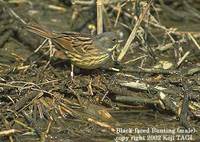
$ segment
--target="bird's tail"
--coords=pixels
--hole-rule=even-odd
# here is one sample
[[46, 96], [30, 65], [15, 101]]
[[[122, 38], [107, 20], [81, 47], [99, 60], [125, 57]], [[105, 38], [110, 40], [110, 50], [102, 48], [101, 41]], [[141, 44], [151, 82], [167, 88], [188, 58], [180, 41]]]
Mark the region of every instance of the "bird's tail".
[[26, 26], [27, 30], [40, 36], [46, 38], [53, 38], [53, 33], [50, 31], [49, 31], [37, 24], [27, 24]]

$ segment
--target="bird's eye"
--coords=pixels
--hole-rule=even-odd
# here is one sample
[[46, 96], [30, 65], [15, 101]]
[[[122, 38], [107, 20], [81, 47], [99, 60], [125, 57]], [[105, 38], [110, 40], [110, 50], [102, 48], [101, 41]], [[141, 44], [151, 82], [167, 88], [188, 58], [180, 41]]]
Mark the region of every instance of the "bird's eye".
[[112, 42], [116, 42], [118, 40], [114, 38], [113, 40], [112, 38]]

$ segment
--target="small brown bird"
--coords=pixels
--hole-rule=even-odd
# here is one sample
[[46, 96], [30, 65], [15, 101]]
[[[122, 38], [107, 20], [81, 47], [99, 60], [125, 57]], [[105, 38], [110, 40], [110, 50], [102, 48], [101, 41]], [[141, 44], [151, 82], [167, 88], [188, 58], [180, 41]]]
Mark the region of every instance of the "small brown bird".
[[51, 32], [43, 28], [40, 27], [42, 26], [31, 24], [33, 25], [28, 25], [26, 26], [28, 30], [29, 31], [38, 35], [42, 36], [42, 37], [51, 39], [53, 43], [56, 47], [59, 50], [63, 51], [75, 66], [85, 69], [93, 69], [97, 68], [102, 67], [107, 64], [107, 63], [112, 61], [112, 57], [113, 51], [118, 44], [118, 39], [116, 34], [112, 32], [106, 32], [93, 37], [89, 35], [74, 32], [60, 33]]

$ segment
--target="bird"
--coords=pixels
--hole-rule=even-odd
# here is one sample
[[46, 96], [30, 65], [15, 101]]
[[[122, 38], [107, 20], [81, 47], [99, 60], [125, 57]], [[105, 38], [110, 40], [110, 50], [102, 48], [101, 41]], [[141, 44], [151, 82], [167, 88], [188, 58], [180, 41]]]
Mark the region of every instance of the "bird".
[[50, 31], [45, 28], [44, 28], [38, 24], [26, 24], [26, 29], [30, 32], [34, 33], [44, 38], [46, 38], [50, 39], [55, 46], [55, 48], [65, 53], [66, 57], [70, 59], [73, 65], [83, 69], [94, 69], [106, 66], [110, 64], [113, 60], [112, 56], [115, 49], [119, 44], [118, 41], [118, 35], [114, 32], [106, 32], [99, 34], [95, 36], [90, 36], [92, 35], [76, 32], [70, 32], [58, 33]]

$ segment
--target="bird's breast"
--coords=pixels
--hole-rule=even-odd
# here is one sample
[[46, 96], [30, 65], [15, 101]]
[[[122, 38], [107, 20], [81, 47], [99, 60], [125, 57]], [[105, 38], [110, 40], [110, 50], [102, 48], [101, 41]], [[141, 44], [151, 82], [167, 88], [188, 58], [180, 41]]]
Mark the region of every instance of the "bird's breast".
[[102, 66], [110, 59], [110, 55], [107, 53], [101, 53], [94, 55], [89, 54], [87, 53], [83, 55], [79, 55], [72, 53], [68, 53], [67, 55], [70, 60], [71, 60], [73, 64], [81, 68], [86, 69], [93, 69], [98, 68]]

